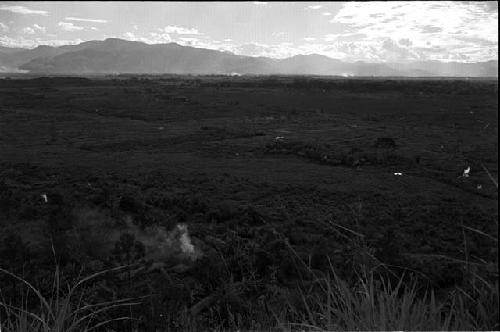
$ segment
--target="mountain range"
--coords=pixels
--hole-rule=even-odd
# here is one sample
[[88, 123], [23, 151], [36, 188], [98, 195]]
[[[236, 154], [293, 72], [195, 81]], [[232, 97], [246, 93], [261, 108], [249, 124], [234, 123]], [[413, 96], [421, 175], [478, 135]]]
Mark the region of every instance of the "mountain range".
[[316, 54], [295, 56], [283, 59], [276, 59], [265, 57], [254, 57], [238, 55], [228, 52], [184, 46], [175, 43], [159, 44], [150, 44], [113, 38], [100, 41], [89, 41], [74, 45], [67, 45], [56, 47], [42, 45], [32, 49], [0, 47], [0, 72], [27, 72], [37, 74], [118, 74], [122, 73], [149, 74], [228, 74], [235, 73], [242, 74], [327, 75], [358, 76], [400, 76], [421, 77], [425, 76], [468, 77], [498, 77], [498, 60], [482, 62], [468, 63], [429, 61], [394, 63], [347, 62]]

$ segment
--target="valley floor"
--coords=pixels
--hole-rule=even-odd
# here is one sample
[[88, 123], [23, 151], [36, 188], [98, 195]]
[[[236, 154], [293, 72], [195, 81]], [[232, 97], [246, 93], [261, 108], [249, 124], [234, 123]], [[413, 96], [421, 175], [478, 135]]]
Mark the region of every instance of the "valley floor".
[[[274, 290], [293, 289], [305, 279], [301, 264], [320, 274], [333, 268], [346, 280], [355, 280], [358, 266], [373, 268], [383, 265], [384, 274], [399, 276], [410, 271], [421, 279], [423, 287], [431, 287], [443, 294], [461, 284], [467, 276], [464, 261], [486, 280], [498, 278], [498, 191], [488, 174], [498, 179], [498, 81], [342, 79], [302, 77], [167, 77], [45, 78], [0, 80], [0, 233], [1, 267], [37, 280], [51, 274], [34, 267], [53, 269], [53, 255], [47, 247], [50, 238], [59, 264], [90, 272], [123, 264], [139, 264], [144, 268], [132, 276], [111, 278], [104, 286], [123, 297], [151, 295], [147, 305], [130, 312], [144, 322], [176, 328], [174, 316], [215, 292], [230, 277], [233, 284], [255, 281], [226, 304], [230, 311], [214, 305], [199, 312], [205, 323], [223, 327], [245, 325], [243, 318], [263, 293], [269, 295], [271, 286]], [[187, 225], [190, 238], [199, 256], [189, 258], [158, 251], [158, 236], [146, 236], [148, 228], [171, 231], [181, 224]], [[139, 228], [128, 248], [122, 235], [132, 228]], [[150, 266], [159, 263], [169, 279]], [[150, 290], [144, 280], [158, 288]]]

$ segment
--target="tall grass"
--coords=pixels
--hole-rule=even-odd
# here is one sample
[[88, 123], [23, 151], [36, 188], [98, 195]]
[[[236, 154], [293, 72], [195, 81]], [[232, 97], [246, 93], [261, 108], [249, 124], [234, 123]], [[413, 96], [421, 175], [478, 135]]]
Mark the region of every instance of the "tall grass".
[[[19, 332], [85, 332], [97, 330], [114, 321], [128, 320], [133, 318], [122, 316], [109, 319], [108, 312], [113, 309], [139, 304], [132, 299], [124, 299], [91, 304], [87, 302], [84, 286], [105, 274], [123, 269], [123, 266], [99, 272], [80, 279], [73, 284], [64, 286], [61, 282], [62, 274], [57, 264], [54, 274], [52, 291], [49, 296], [44, 296], [41, 291], [26, 280], [0, 267], [0, 272], [7, 275], [20, 282], [24, 289], [20, 305], [9, 303], [0, 296], [0, 331]], [[31, 302], [34, 294], [39, 303]]]
[[[301, 330], [311, 331], [402, 330], [498, 330], [498, 282], [490, 283], [475, 273], [471, 273], [470, 283], [449, 293], [447, 297], [438, 299], [432, 290], [421, 292], [415, 278], [410, 283], [404, 274], [394, 283], [368, 269], [362, 270], [355, 282], [348, 282], [339, 277], [329, 260], [329, 271], [320, 276], [310, 269], [311, 278], [300, 283], [295, 291], [299, 301], [293, 301], [295, 290], [289, 290], [282, 307], [273, 307], [270, 314], [277, 325], [271, 326], [272, 319], [266, 319], [268, 326], [261, 326], [265, 329], [273, 330], [277, 327], [284, 331]], [[89, 304], [86, 289], [89, 283], [106, 273], [120, 270], [122, 267], [106, 270], [81, 279], [72, 286], [66, 288], [62, 286], [61, 273], [56, 265], [53, 289], [49, 296], [43, 296], [41, 292], [26, 280], [0, 267], [0, 272], [9, 276], [20, 282], [24, 287], [22, 304], [16, 306], [0, 300], [0, 331], [19, 332], [62, 332], [106, 330], [106, 325], [115, 321], [133, 319], [123, 316], [113, 318], [108, 314], [112, 309], [139, 304], [132, 299], [127, 299]], [[194, 323], [202, 310], [199, 302], [183, 317], [179, 317], [179, 313], [171, 313], [184, 321], [183, 325], [193, 331], [201, 329], [199, 325]], [[38, 299], [37, 305], [28, 302], [33, 298]], [[208, 305], [215, 308], [218, 303], [213, 303]]]
[[406, 283], [403, 275], [395, 285], [371, 272], [359, 277], [355, 284], [351, 285], [337, 275], [331, 265], [330, 273], [324, 278], [319, 278], [314, 282], [322, 284], [320, 288], [326, 290], [321, 292], [314, 291], [312, 287], [302, 287], [298, 289], [301, 301], [300, 305], [289, 303], [286, 310], [295, 320], [284, 321], [277, 318], [279, 324], [283, 330], [291, 330], [298, 327], [304, 330], [338, 330], [345, 331], [408, 330], [412, 331], [433, 330], [498, 330], [498, 281], [494, 284], [482, 283], [476, 286], [475, 294], [466, 293], [464, 290], [451, 292], [446, 299], [437, 300], [433, 290], [426, 291], [423, 295], [419, 294], [417, 281]]

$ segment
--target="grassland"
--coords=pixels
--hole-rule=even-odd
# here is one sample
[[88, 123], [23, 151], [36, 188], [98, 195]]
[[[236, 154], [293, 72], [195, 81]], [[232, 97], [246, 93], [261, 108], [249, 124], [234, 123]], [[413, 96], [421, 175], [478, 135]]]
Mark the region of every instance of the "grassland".
[[[196, 329], [352, 329], [498, 329], [498, 301], [490, 297], [498, 293], [498, 190], [490, 177], [498, 179], [498, 81], [481, 80], [336, 79], [316, 77], [120, 76], [83, 78], [60, 77], [0, 79], [0, 267], [24, 278], [49, 297], [56, 264], [62, 281], [71, 284], [83, 276], [123, 266], [127, 268], [103, 276], [81, 291], [85, 303], [104, 303], [129, 298], [141, 305], [121, 306], [93, 317], [97, 322], [125, 316], [133, 320], [110, 322], [107, 329], [156, 331]], [[385, 295], [392, 307], [405, 308], [408, 302], [428, 308], [431, 291], [435, 297], [434, 311], [415, 309], [420, 320], [410, 323], [390, 309], [385, 312], [403, 325], [390, 325], [391, 318], [376, 322], [370, 297], [358, 298], [359, 288]], [[38, 296], [22, 293], [22, 283], [6, 273], [0, 275], [1, 298], [20, 307], [19, 298], [28, 299], [27, 310], [40, 311]], [[187, 225], [195, 253], [185, 256], [174, 248], [180, 235], [175, 231], [179, 224]], [[471, 170], [468, 177], [462, 175], [468, 166]], [[342, 298], [350, 303], [334, 302]]]

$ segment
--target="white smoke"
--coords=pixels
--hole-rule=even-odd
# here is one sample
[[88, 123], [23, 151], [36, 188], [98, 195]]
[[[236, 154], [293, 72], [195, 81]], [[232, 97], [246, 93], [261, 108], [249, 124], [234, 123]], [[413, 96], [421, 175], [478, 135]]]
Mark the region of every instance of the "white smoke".
[[110, 255], [115, 243], [120, 240], [120, 236], [124, 233], [133, 234], [136, 240], [142, 243], [145, 248], [145, 259], [160, 263], [176, 262], [181, 263], [193, 262], [203, 255], [201, 249], [193, 243], [186, 224], [179, 223], [172, 230], [168, 231], [163, 227], [159, 226], [153, 226], [142, 229], [134, 224], [131, 216], [124, 217], [125, 227], [118, 227], [113, 219], [96, 209], [91, 209], [83, 208], [73, 211], [76, 217], [75, 223], [73, 229], [67, 234], [75, 241], [71, 241], [75, 246], [75, 251], [90, 251], [99, 256], [105, 256]]
[[128, 227], [127, 231], [133, 234], [137, 240], [144, 244], [146, 251], [146, 258], [157, 261], [173, 259], [178, 260], [189, 260], [194, 261], [201, 257], [201, 253], [199, 249], [194, 246], [188, 232], [188, 226], [185, 224], [177, 224], [175, 228], [169, 232], [162, 227], [158, 226], [153, 226], [142, 230], [132, 223], [132, 218], [128, 216], [125, 220]]
[[187, 225], [182, 224], [178, 224], [177, 227], [182, 234], [180, 237], [181, 246], [180, 247], [183, 252], [191, 255], [195, 253], [195, 249], [193, 244], [191, 243], [191, 239], [190, 239], [187, 227]]

